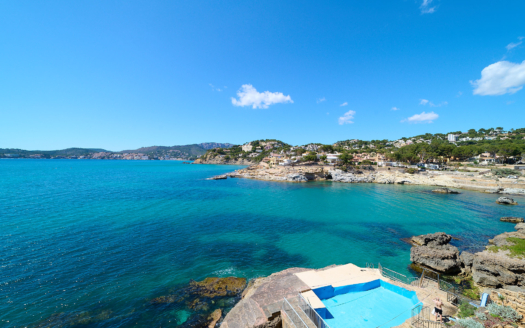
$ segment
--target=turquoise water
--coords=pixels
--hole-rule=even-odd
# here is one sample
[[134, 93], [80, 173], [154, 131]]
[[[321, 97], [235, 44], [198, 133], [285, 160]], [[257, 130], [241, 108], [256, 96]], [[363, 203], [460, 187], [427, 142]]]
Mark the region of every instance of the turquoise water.
[[325, 320], [328, 325], [332, 328], [346, 328], [350, 327], [361, 328], [388, 328], [400, 325], [406, 320], [411, 317], [411, 310], [418, 302], [416, 296], [416, 301], [399, 294], [382, 286], [370, 290], [354, 292], [338, 295], [322, 301], [333, 317]]
[[82, 327], [174, 327], [181, 324], [191, 313], [178, 307], [151, 307], [148, 301], [184, 284], [210, 276], [239, 276], [249, 278], [266, 275], [291, 267], [320, 267], [351, 262], [361, 266], [371, 261], [400, 272], [407, 272], [410, 246], [400, 239], [419, 234], [444, 231], [460, 238], [453, 243], [463, 248], [476, 249], [496, 234], [514, 229], [512, 224], [499, 222], [500, 216], [523, 216], [525, 198], [516, 197], [519, 206], [505, 206], [494, 203], [498, 196], [466, 191], [459, 195], [439, 195], [430, 193], [431, 187], [365, 184], [348, 184], [325, 182], [301, 184], [237, 179], [206, 181], [206, 177], [228, 172], [236, 168], [231, 166], [187, 165], [171, 161], [23, 160], [0, 160], [0, 245], [2, 253], [0, 260], [0, 327], [33, 326], [55, 314], [87, 313], [97, 319]]

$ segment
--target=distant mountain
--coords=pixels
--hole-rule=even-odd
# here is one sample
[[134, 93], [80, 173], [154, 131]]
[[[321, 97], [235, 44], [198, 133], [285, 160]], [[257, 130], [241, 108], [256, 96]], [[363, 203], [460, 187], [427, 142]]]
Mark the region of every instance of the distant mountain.
[[71, 148], [60, 150], [43, 151], [35, 150], [32, 151], [19, 149], [14, 149], [0, 148], [0, 154], [15, 154], [23, 157], [38, 154], [45, 156], [83, 156], [99, 152], [107, 152], [107, 150], [101, 149], [95, 149], [75, 148]]
[[230, 148], [234, 146], [234, 144], [226, 143], [218, 143], [211, 142], [207, 143], [202, 143], [198, 144], [198, 145], [207, 150], [209, 149], [218, 148]]

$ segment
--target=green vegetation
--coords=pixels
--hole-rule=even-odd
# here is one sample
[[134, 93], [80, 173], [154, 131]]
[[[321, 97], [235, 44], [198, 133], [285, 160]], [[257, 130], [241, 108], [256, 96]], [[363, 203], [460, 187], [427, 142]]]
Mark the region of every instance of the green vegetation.
[[510, 251], [509, 256], [513, 258], [525, 259], [525, 239], [518, 238], [514, 237], [510, 237], [506, 239], [508, 242], [514, 244], [510, 246], [505, 245], [503, 246], [495, 246], [495, 245], [488, 248], [489, 251], [497, 253], [498, 251], [503, 250], [508, 250]]
[[468, 318], [474, 316], [474, 314], [477, 308], [467, 302], [462, 302], [459, 306], [459, 312], [458, 314], [459, 318]]
[[410, 174], [414, 174], [419, 171], [417, 170], [419, 169], [414, 168], [409, 168], [405, 170], [405, 172]]
[[492, 303], [487, 306], [490, 315], [507, 321], [515, 322], [522, 318], [522, 316], [515, 311], [515, 310], [510, 307], [496, 304], [497, 303]]
[[502, 169], [493, 169], [491, 170], [493, 174], [499, 177], [503, 177], [511, 175], [520, 176], [521, 174], [519, 171], [505, 168], [500, 168]]
[[459, 325], [465, 328], [484, 328], [484, 325], [481, 323], [477, 321], [472, 318], [468, 318], [464, 319], [459, 319], [458, 322]]

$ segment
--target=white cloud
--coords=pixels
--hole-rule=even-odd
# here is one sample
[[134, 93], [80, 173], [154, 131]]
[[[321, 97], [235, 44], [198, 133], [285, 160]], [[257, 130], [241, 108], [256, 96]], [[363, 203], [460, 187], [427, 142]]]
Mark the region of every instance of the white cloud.
[[457, 95], [456, 96], [456, 97], [460, 97], [463, 93], [462, 91], [459, 91]]
[[434, 0], [423, 0], [423, 1], [420, 7], [422, 15], [423, 14], [434, 13], [436, 8], [436, 6], [432, 7], [430, 6], [433, 1]]
[[283, 93], [277, 92], [271, 92], [267, 91], [259, 93], [253, 86], [249, 84], [244, 84], [237, 92], [238, 100], [232, 97], [231, 99], [234, 106], [252, 106], [253, 109], [260, 108], [267, 108], [271, 105], [279, 103], [293, 103], [293, 101], [289, 95], [285, 96]]
[[400, 110], [400, 108], [394, 107], [392, 107], [391, 110], [398, 111], [396, 110]]
[[220, 92], [224, 90], [221, 90], [223, 89], [217, 88], [212, 84], [210, 82], [209, 86], [213, 89], [211, 90], [216, 91]]
[[443, 101], [443, 102], [439, 104], [435, 104], [432, 102], [426, 99], [421, 99], [419, 104], [422, 105], [427, 105], [427, 104], [431, 107], [439, 107], [448, 105], [448, 103], [447, 101]]
[[354, 115], [357, 113], [351, 109], [350, 111], [346, 112], [343, 116], [339, 117], [338, 121], [340, 125], [349, 124], [355, 123], [352, 120], [354, 119]]
[[326, 100], [325, 97], [319, 99], [315, 102], [319, 103], [324, 102]]
[[502, 95], [508, 93], [512, 94], [522, 89], [525, 82], [525, 60], [521, 63], [513, 63], [506, 61], [499, 61], [484, 68], [481, 73], [481, 79], [469, 82], [474, 88], [473, 95]]
[[522, 44], [524, 42], [520, 41], [519, 42], [513, 43], [509, 43], [506, 47], [507, 50], [509, 51], [514, 48]]
[[416, 114], [406, 119], [401, 121], [402, 122], [409, 121], [407, 122], [414, 123], [431, 123], [439, 117], [439, 115], [433, 112], [431, 112], [427, 113], [423, 111], [421, 114]]
[[341, 106], [347, 106], [348, 104], [349, 103], [345, 102], [340, 105]]

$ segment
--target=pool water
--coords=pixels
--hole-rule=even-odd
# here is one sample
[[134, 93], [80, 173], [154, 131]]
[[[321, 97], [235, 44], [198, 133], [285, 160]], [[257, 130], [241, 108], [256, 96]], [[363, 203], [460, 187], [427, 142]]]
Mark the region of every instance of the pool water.
[[325, 321], [332, 328], [346, 328], [353, 327], [372, 328], [379, 327], [386, 328], [401, 325], [405, 321], [411, 317], [411, 310], [419, 301], [415, 293], [399, 287], [389, 284], [383, 281], [377, 281], [378, 283], [374, 288], [367, 290], [353, 291], [337, 295], [322, 301], [328, 311]]

